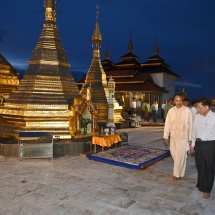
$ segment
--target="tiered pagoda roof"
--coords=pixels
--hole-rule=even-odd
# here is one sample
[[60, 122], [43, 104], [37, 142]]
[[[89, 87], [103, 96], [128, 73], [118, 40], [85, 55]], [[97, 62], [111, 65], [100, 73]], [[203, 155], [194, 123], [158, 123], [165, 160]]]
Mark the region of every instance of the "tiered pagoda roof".
[[0, 121], [0, 134], [17, 138], [20, 131], [40, 131], [51, 132], [63, 139], [71, 138], [70, 129], [70, 113], [69, 109], [75, 98], [81, 98], [79, 91], [70, 70], [70, 66], [67, 59], [66, 54], [63, 48], [56, 23], [56, 0], [45, 0], [44, 2], [45, 10], [45, 22], [38, 42], [36, 47], [33, 51], [31, 59], [30, 58], [28, 69], [16, 91], [10, 95], [10, 98], [5, 102], [4, 107], [0, 108], [0, 112], [1, 116]]
[[[149, 71], [142, 72], [141, 65], [141, 64], [137, 61], [141, 59], [132, 53], [133, 49], [133, 47], [132, 40], [130, 39], [128, 47], [128, 53], [126, 54], [121, 57], [122, 61], [119, 62], [114, 64], [112, 63], [111, 67], [108, 67], [108, 64], [105, 62], [109, 62], [109, 55], [110, 54], [106, 55], [106, 59], [102, 62], [107, 78], [108, 79], [112, 76], [116, 84], [116, 92], [138, 92], [136, 91], [143, 92], [154, 92], [165, 93], [166, 91], [161, 87], [154, 83], [154, 82]], [[81, 80], [77, 83], [79, 84], [83, 83], [83, 82], [85, 78], [84, 75]]]
[[169, 65], [165, 63], [165, 60], [161, 58], [158, 54], [159, 53], [159, 49], [157, 43], [156, 44], [154, 50], [154, 55], [148, 58], [148, 61], [141, 63], [141, 67], [140, 72], [147, 73], [165, 73], [174, 76], [178, 78], [179, 76], [170, 70], [170, 66]]
[[131, 38], [128, 46], [128, 53], [120, 57], [123, 60], [115, 64], [116, 68], [121, 70], [122, 69], [139, 69], [140, 67], [140, 63], [137, 61], [141, 59], [140, 58], [136, 56], [136, 55], [132, 53], [133, 49], [133, 46]]
[[108, 70], [115, 69], [116, 68], [114, 63], [110, 60], [110, 54], [108, 50], [108, 47], [106, 50], [105, 56], [106, 58], [102, 61], [101, 62], [102, 66], [105, 71]]

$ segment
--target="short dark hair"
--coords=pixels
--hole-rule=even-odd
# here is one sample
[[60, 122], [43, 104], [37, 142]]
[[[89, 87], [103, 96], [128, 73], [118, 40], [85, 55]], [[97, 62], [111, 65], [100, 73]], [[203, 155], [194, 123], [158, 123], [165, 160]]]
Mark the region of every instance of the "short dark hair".
[[202, 103], [202, 106], [208, 106], [210, 109], [211, 103], [211, 102], [208, 98], [204, 97], [205, 98], [200, 98], [198, 101], [198, 103]]
[[184, 101], [191, 102], [189, 98], [186, 97], [182, 100]]
[[192, 102], [193, 105], [199, 102], [199, 99], [194, 99]]
[[182, 94], [178, 93], [173, 96], [173, 100], [175, 100], [175, 97], [178, 96], [182, 98], [183, 101], [183, 97]]

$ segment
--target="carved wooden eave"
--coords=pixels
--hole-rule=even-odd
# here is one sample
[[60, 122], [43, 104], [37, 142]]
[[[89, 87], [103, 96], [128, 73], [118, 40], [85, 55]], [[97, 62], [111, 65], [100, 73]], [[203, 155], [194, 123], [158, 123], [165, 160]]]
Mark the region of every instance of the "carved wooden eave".
[[140, 65], [142, 66], [140, 67], [154, 66], [161, 66], [162, 65], [164, 67], [169, 67], [161, 63], [145, 63]]
[[108, 80], [110, 77], [113, 77], [114, 79], [121, 78], [131, 78], [135, 75], [130, 75], [120, 76], [114, 75], [110, 75], [110, 76], [106, 76]]
[[123, 82], [119, 82], [115, 80], [116, 82], [116, 84], [127, 84], [125, 85], [130, 84], [134, 84], [143, 83], [146, 82], [142, 80], [138, 81], [131, 81]]

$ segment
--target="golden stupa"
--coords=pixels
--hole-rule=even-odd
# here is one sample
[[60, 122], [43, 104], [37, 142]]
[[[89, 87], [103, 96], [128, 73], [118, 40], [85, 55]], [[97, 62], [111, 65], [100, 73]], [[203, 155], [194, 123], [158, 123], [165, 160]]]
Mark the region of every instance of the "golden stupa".
[[[96, 106], [97, 104], [97, 122], [101, 124], [109, 122], [108, 121], [108, 110], [109, 90], [107, 85], [106, 74], [102, 66], [100, 56], [100, 51], [102, 38], [99, 27], [98, 18], [99, 10], [98, 12], [98, 7], [97, 5], [96, 24], [95, 29], [93, 35], [92, 34], [93, 48], [93, 57], [91, 65], [89, 70], [86, 76], [85, 82], [80, 91], [82, 95], [86, 95], [87, 88], [90, 88], [92, 101]], [[122, 115], [121, 114], [122, 110], [122, 106], [119, 106], [118, 102], [114, 99], [114, 123], [119, 123], [123, 121]]]
[[6, 100], [3, 107], [0, 108], [0, 135], [2, 136], [18, 138], [19, 132], [22, 131], [30, 131], [51, 132], [62, 139], [71, 138], [73, 131], [71, 131], [71, 107], [74, 103], [75, 98], [81, 98], [78, 88], [71, 73], [70, 68], [64, 48], [63, 48], [56, 23], [56, 0], [44, 0], [45, 12], [45, 22], [37, 45], [32, 54], [27, 71], [20, 83], [17, 90], [11, 94], [9, 99]]
[[3, 100], [3, 98], [7, 98], [9, 95], [11, 93], [15, 91], [19, 83], [19, 74], [5, 58], [0, 54], [0, 96]]

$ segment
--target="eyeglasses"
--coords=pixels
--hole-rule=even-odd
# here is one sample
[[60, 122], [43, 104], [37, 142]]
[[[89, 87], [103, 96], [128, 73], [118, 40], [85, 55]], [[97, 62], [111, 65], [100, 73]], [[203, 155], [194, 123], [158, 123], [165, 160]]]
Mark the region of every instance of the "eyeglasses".
[[203, 106], [201, 107], [197, 107], [198, 110], [201, 110], [207, 106]]

